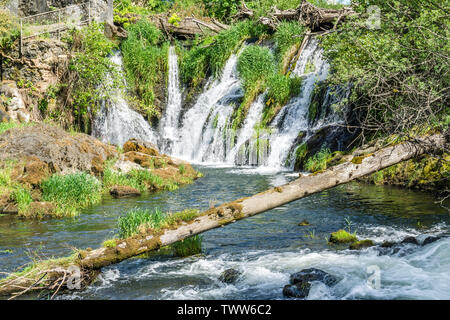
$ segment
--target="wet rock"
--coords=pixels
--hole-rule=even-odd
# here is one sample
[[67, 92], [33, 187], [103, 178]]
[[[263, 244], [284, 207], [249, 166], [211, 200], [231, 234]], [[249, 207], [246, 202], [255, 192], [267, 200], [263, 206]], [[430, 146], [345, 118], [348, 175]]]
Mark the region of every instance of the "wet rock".
[[141, 192], [138, 190], [134, 188], [127, 186], [115, 186], [110, 190], [110, 194], [114, 197], [117, 198], [136, 197], [137, 197], [141, 195]]
[[382, 243], [381, 246], [383, 248], [390, 248], [394, 246], [395, 244], [394, 242], [386, 241]]
[[131, 139], [124, 144], [123, 149], [124, 153], [131, 152], [133, 151], [145, 154], [152, 156], [157, 156], [159, 155], [159, 151], [157, 147], [154, 144], [140, 140], [136, 139]]
[[311, 225], [306, 219], [304, 220], [297, 225], [299, 226], [310, 226]]
[[112, 39], [119, 38], [124, 39], [128, 37], [128, 35], [127, 31], [123, 28], [112, 23], [107, 22], [105, 23], [104, 32], [106, 37], [110, 39]]
[[124, 161], [129, 161], [139, 165], [140, 166], [146, 168], [153, 168], [154, 166], [154, 161], [153, 156], [147, 155], [149, 154], [133, 151], [129, 151], [131, 152], [126, 152], [123, 156]]
[[290, 277], [290, 284], [285, 286], [283, 289], [283, 295], [287, 297], [300, 298], [306, 298], [308, 295], [313, 281], [317, 281], [321, 282], [330, 287], [336, 285], [339, 280], [334, 276], [327, 273], [319, 269], [313, 268], [309, 268], [293, 274]]
[[371, 247], [375, 245], [373, 241], [371, 240], [360, 240], [362, 241], [358, 241], [353, 243], [348, 247], [352, 250], [360, 250], [366, 248]]
[[440, 237], [434, 236], [429, 236], [427, 237], [426, 237], [422, 243], [422, 245], [426, 245], [434, 242], [440, 240]]
[[419, 243], [416, 238], [411, 236], [412, 237], [407, 237], [401, 241], [401, 244], [410, 244], [419, 245]]
[[241, 275], [243, 273], [233, 268], [229, 268], [231, 269], [228, 269], [223, 272], [222, 273], [219, 278], [219, 281], [229, 284], [235, 283]]

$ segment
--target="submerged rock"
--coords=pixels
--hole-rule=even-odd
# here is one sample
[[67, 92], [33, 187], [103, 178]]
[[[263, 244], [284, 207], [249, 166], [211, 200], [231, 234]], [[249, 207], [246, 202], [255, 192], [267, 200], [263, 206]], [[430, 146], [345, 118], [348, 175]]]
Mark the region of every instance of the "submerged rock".
[[306, 219], [304, 220], [297, 225], [299, 226], [310, 226], [311, 225]]
[[228, 269], [223, 272], [222, 273], [219, 278], [219, 281], [229, 284], [235, 283], [241, 275], [243, 273], [233, 268], [229, 268], [231, 269]]
[[410, 244], [419, 245], [419, 244], [418, 240], [414, 237], [410, 236], [411, 237], [407, 237], [401, 241], [401, 244]]
[[313, 268], [309, 268], [293, 274], [290, 277], [290, 284], [285, 286], [283, 289], [283, 295], [287, 297], [298, 298], [306, 298], [308, 295], [313, 281], [317, 281], [321, 282], [330, 287], [336, 285], [339, 280], [334, 276], [327, 273], [319, 269]]
[[371, 240], [360, 240], [362, 241], [357, 241], [351, 244], [349, 248], [352, 250], [359, 250], [370, 247], [374, 246], [376, 244]]
[[141, 195], [141, 192], [138, 190], [134, 188], [127, 186], [114, 186], [110, 191], [110, 193], [113, 197], [118, 198], [132, 197], [136, 197]]
[[429, 236], [427, 237], [426, 237], [422, 243], [422, 245], [426, 245], [432, 243], [441, 239], [440, 237], [434, 236]]

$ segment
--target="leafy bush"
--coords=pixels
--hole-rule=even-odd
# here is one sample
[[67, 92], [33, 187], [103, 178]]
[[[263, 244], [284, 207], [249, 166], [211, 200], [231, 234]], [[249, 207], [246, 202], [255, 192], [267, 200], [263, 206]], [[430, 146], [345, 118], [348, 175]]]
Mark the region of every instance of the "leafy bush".
[[258, 85], [264, 84], [268, 77], [274, 73], [274, 69], [275, 61], [273, 56], [268, 48], [253, 45], [245, 48], [239, 57], [237, 69], [238, 69], [240, 76], [243, 81], [244, 90], [249, 91], [253, 88]]
[[329, 148], [322, 148], [320, 151], [310, 158], [309, 157], [304, 166], [307, 171], [314, 172], [324, 170], [327, 168], [327, 161], [331, 155], [332, 154]]
[[77, 214], [78, 210], [97, 203], [101, 200], [101, 184], [96, 178], [86, 173], [73, 173], [75, 174], [61, 175], [57, 174], [53, 175], [42, 183], [42, 194], [43, 200], [55, 203], [61, 214], [66, 215], [73, 215]]

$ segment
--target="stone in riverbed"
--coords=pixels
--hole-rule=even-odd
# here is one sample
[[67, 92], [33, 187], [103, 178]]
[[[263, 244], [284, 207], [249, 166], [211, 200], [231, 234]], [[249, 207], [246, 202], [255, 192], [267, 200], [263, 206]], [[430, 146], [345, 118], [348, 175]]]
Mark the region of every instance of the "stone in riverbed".
[[330, 287], [335, 285], [339, 281], [336, 277], [325, 272], [319, 269], [313, 268], [309, 268], [293, 274], [290, 277], [290, 284], [285, 286], [283, 289], [283, 295], [287, 297], [298, 298], [306, 298], [308, 295], [313, 281], [317, 281], [321, 282]]
[[434, 242], [440, 240], [440, 237], [434, 236], [428, 236], [427, 239], [426, 237], [422, 243], [422, 245], [426, 245]]
[[411, 237], [407, 237], [401, 241], [401, 244], [410, 244], [419, 245], [419, 243], [415, 237], [409, 236]]
[[311, 225], [305, 218], [303, 221], [298, 224], [298, 226], [310, 226]]
[[341, 229], [341, 230], [331, 233], [329, 241], [331, 243], [337, 244], [348, 243], [352, 243], [357, 241], [358, 240], [356, 236], [354, 234], [350, 234], [350, 233], [346, 231]]
[[133, 197], [137, 197], [141, 195], [141, 192], [138, 190], [134, 188], [126, 186], [114, 186], [110, 191], [110, 193], [113, 197], [118, 198]]
[[229, 269], [228, 269], [223, 272], [222, 273], [219, 278], [219, 281], [229, 284], [235, 283], [241, 275], [243, 273], [235, 269], [231, 268]]
[[373, 241], [371, 240], [360, 240], [362, 241], [358, 241], [353, 243], [348, 247], [352, 250], [360, 250], [366, 248], [371, 247], [375, 245]]

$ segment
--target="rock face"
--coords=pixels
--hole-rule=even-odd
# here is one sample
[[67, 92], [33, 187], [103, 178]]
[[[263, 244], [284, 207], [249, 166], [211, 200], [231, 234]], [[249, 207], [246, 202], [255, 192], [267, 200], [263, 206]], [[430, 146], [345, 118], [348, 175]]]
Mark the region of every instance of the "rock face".
[[242, 273], [239, 271], [235, 269], [231, 268], [226, 270], [220, 275], [219, 280], [220, 281], [224, 283], [231, 284], [236, 282], [241, 275]]
[[[0, 120], [12, 120], [22, 122], [29, 122], [31, 117], [30, 113], [27, 110], [21, 94], [14, 81], [2, 81], [0, 88], [0, 94], [2, 97], [0, 101], [3, 107], [4, 108], [0, 107]], [[2, 108], [5, 111], [1, 111]]]
[[336, 277], [316, 268], [311, 268], [309, 269], [305, 269], [290, 276], [290, 284], [285, 286], [283, 289], [283, 295], [287, 297], [296, 298], [306, 298], [309, 294], [312, 282], [317, 281], [321, 282], [330, 287], [335, 285], [339, 281]]
[[101, 174], [104, 162], [108, 159], [117, 156], [117, 152], [114, 147], [105, 144], [90, 136], [83, 134], [71, 134], [55, 126], [44, 124], [36, 124], [36, 125], [13, 129], [7, 131], [0, 136], [0, 160], [16, 159], [25, 160], [25, 165], [21, 174], [26, 181], [31, 184], [37, 183], [47, 171], [52, 173], [59, 172], [63, 174], [79, 171], [83, 171], [97, 175]]
[[37, 14], [49, 11], [49, 8], [47, 4], [47, 0], [19, 0], [19, 11], [22, 16], [28, 16]]

